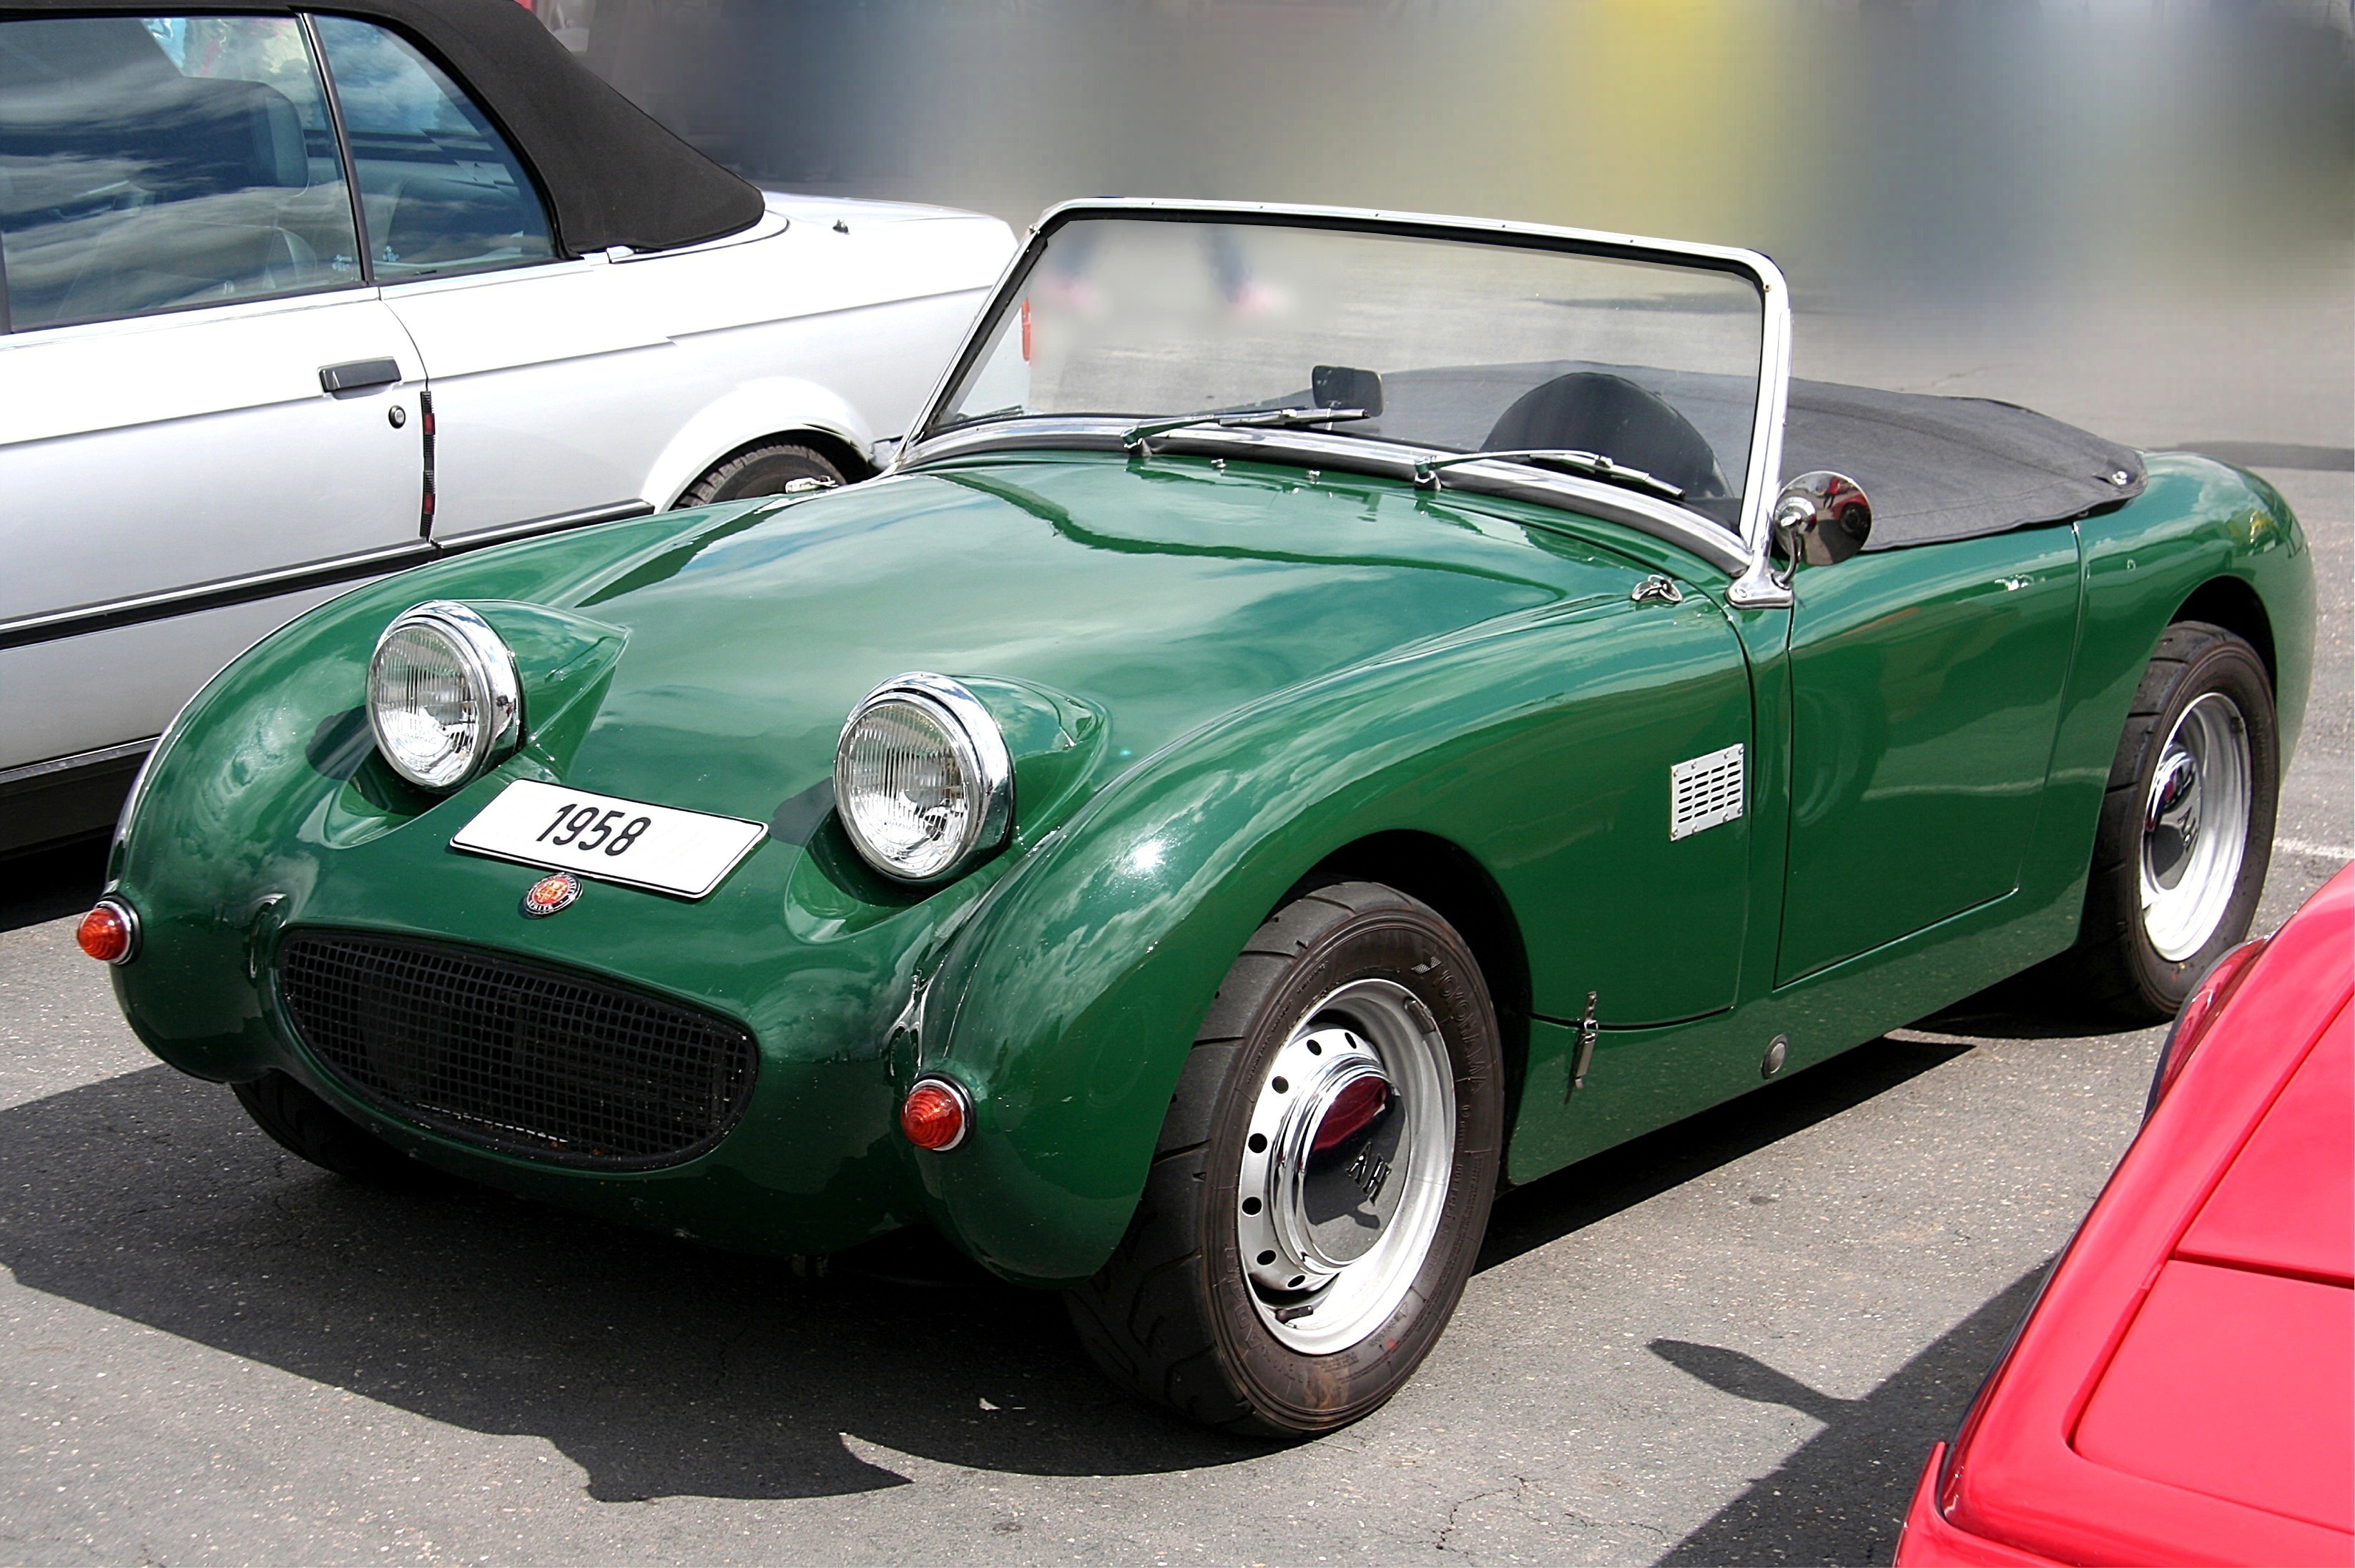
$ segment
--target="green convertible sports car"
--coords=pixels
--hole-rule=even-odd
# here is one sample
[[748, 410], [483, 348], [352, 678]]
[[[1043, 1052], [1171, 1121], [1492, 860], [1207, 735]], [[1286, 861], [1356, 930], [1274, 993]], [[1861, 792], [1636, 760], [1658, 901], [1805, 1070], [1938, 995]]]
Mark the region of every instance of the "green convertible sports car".
[[385, 1176], [410, 1162], [730, 1248], [815, 1255], [922, 1224], [1002, 1277], [1063, 1291], [1078, 1331], [1114, 1378], [1202, 1422], [1264, 1434], [1329, 1430], [1391, 1395], [1443, 1331], [1472, 1265], [1494, 1193], [1832, 1055], [2032, 966], [2130, 1021], [2162, 1017], [2251, 919], [2307, 687], [2314, 624], [2310, 550], [2278, 493], [2201, 457], [2137, 452], [2009, 405], [1791, 381], [1788, 288], [1757, 253], [1492, 222], [1274, 207], [1096, 201], [1044, 217], [886, 473], [874, 481], [602, 525], [451, 558], [357, 589], [276, 631], [210, 682], [154, 749], [83, 931], [142, 1040], [173, 1066], [229, 1086], [272, 1138], [332, 1171]]

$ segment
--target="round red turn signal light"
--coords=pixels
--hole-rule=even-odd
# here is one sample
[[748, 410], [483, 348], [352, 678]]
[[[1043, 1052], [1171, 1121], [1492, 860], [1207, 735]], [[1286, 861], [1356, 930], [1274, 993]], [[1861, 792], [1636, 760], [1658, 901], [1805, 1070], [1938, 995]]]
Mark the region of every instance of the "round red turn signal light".
[[137, 918], [128, 906], [110, 897], [98, 903], [80, 921], [75, 936], [80, 948], [91, 958], [112, 964], [125, 964], [136, 954], [138, 932]]
[[970, 1123], [970, 1101], [962, 1087], [942, 1077], [921, 1078], [911, 1090], [900, 1111], [900, 1126], [906, 1137], [918, 1148], [944, 1152], [961, 1144]]

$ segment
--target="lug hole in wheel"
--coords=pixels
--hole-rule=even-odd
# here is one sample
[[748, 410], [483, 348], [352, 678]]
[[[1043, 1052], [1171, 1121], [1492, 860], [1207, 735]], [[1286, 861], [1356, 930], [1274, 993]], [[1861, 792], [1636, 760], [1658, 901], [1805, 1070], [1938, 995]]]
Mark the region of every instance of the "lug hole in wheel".
[[1305, 1047], [1308, 1053], [1313, 1055], [1322, 1055], [1322, 1044], [1312, 1039], [1305, 1043]]
[[1273, 1250], [1265, 1250], [1259, 1254], [1256, 1260], [1260, 1266], [1264, 1266], [1272, 1265], [1276, 1257]]
[[1305, 1282], [1305, 1276], [1294, 1276], [1289, 1282], [1288, 1288], [1298, 1289]]
[[1259, 1213], [1263, 1207], [1262, 1201], [1256, 1197], [1249, 1197], [1242, 1200], [1241, 1206], [1243, 1213], [1254, 1215]]
[[1272, 1079], [1271, 1086], [1273, 1092], [1280, 1095], [1288, 1093], [1289, 1086], [1287, 1079], [1280, 1075]]
[[1247, 1146], [1252, 1152], [1256, 1153], [1264, 1152], [1269, 1142], [1263, 1134], [1254, 1133], [1248, 1138]]

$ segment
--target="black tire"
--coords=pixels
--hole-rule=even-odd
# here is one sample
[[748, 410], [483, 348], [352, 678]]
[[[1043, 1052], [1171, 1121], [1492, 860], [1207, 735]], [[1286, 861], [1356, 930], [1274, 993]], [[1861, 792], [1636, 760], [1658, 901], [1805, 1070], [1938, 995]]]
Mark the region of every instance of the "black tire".
[[[1065, 1293], [1070, 1316], [1089, 1352], [1116, 1382], [1201, 1424], [1245, 1435], [1293, 1436], [1329, 1431], [1363, 1417], [1392, 1396], [1433, 1347], [1455, 1309], [1480, 1245], [1497, 1183], [1503, 1135], [1503, 1054], [1491, 998], [1472, 953], [1454, 929], [1429, 906], [1379, 884], [1354, 882], [1326, 886], [1296, 898], [1264, 922], [1229, 972], [1199, 1033], [1164, 1123], [1142, 1201], [1116, 1253], [1091, 1281]], [[1380, 1319], [1358, 1340], [1326, 1353], [1305, 1354], [1275, 1337], [1241, 1253], [1237, 1220], [1247, 1130], [1255, 1108], [1282, 1080], [1266, 1076], [1280, 1050], [1298, 1050], [1313, 1007], [1358, 982], [1404, 989], [1437, 1030], [1453, 1085], [1453, 1142], [1444, 1198], [1419, 1266], [1405, 1254], [1389, 1278], [1413, 1277], [1394, 1308], [1371, 1307]]]
[[253, 1081], [231, 1085], [232, 1092], [259, 1128], [283, 1149], [308, 1162], [346, 1178], [378, 1186], [411, 1190], [441, 1184], [437, 1175], [338, 1112], [291, 1077], [275, 1071]]
[[[2187, 620], [2170, 626], [2158, 643], [2137, 693], [2108, 777], [2078, 942], [2054, 967], [2050, 979], [2094, 1010], [2120, 1022], [2144, 1025], [2171, 1019], [2215, 959], [2244, 938], [2262, 895], [2274, 832], [2279, 788], [2279, 745], [2270, 678], [2259, 655], [2244, 639], [2212, 624]], [[2243, 721], [2247, 759], [2247, 821], [2236, 878], [2211, 930], [2194, 948], [2169, 959], [2155, 945], [2145, 919], [2142, 887], [2145, 816], [2168, 742], [2192, 705], [2211, 693], [2228, 697]]]
[[682, 508], [785, 493], [788, 485], [796, 480], [814, 479], [833, 486], [846, 482], [846, 476], [831, 460], [808, 446], [785, 440], [758, 443], [735, 453], [714, 467], [683, 493], [677, 504]]

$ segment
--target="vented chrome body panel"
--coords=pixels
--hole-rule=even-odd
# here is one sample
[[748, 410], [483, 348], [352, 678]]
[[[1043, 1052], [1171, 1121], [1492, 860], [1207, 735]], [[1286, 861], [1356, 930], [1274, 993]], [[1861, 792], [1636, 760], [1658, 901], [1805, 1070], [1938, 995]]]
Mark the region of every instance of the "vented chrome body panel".
[[1744, 810], [1745, 774], [1743, 744], [1671, 765], [1670, 839], [1678, 840], [1742, 817]]

